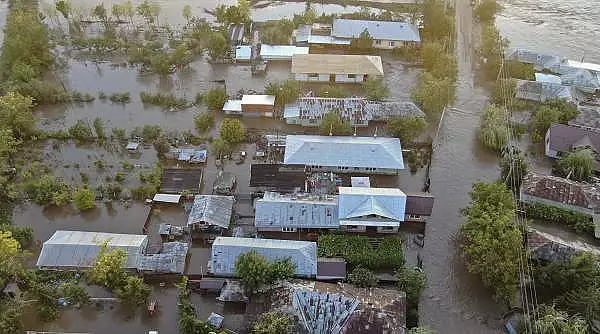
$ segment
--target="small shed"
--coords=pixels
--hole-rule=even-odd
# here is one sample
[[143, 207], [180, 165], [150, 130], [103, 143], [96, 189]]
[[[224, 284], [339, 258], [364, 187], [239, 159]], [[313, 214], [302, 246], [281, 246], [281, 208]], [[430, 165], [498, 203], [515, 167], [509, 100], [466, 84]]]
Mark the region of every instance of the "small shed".
[[346, 261], [342, 258], [317, 258], [317, 280], [321, 280], [325, 281], [330, 280], [346, 280], [346, 269], [347, 271]]
[[203, 177], [202, 169], [192, 168], [164, 168], [163, 172], [160, 190], [161, 193], [170, 194], [180, 194], [185, 191], [191, 192], [193, 194], [199, 193], [200, 186], [202, 182], [202, 175]]
[[229, 228], [233, 208], [234, 198], [231, 196], [209, 195], [198, 195], [194, 197], [194, 202], [190, 211], [187, 224], [189, 227], [198, 228], [202, 228], [211, 226], [225, 229]]
[[211, 313], [209, 317], [208, 316], [207, 323], [208, 323], [217, 329], [220, 329], [222, 326], [224, 319], [224, 317], [216, 313], [212, 312]]
[[273, 114], [275, 103], [275, 96], [269, 95], [243, 95], [241, 102], [242, 113], [249, 116], [254, 115], [258, 116], [271, 117], [273, 116]]
[[179, 203], [181, 199], [181, 195], [177, 194], [165, 194], [157, 193], [153, 198], [153, 203], [164, 203], [177, 204]]
[[222, 109], [225, 114], [229, 114], [238, 115], [242, 113], [242, 101], [240, 100], [229, 100], [224, 104], [223, 109]]
[[129, 142], [126, 147], [126, 150], [130, 152], [134, 152], [138, 150], [140, 145], [140, 143], [136, 142]]
[[263, 44], [260, 48], [260, 55], [263, 59], [268, 60], [272, 60], [291, 61], [294, 54], [309, 54], [309, 47], [303, 47], [291, 45], [269, 45]]
[[198, 289], [202, 292], [210, 292], [220, 294], [222, 288], [226, 285], [226, 281], [224, 279], [212, 278], [204, 278], [199, 281], [195, 281], [191, 283], [197, 283], [197, 289]]
[[248, 45], [237, 45], [235, 51], [235, 58], [236, 62], [250, 62], [250, 61], [252, 57], [252, 46]]

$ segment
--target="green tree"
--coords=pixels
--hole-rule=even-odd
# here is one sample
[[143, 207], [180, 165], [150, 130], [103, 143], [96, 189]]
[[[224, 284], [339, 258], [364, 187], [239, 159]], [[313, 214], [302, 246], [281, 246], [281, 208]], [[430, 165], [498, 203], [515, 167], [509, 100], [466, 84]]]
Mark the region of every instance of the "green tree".
[[21, 320], [22, 316], [20, 308], [18, 305], [14, 305], [11, 303], [4, 303], [0, 309], [0, 333], [7, 334], [15, 333], [19, 333], [23, 332], [23, 324]]
[[514, 299], [517, 286], [519, 257], [523, 255], [523, 238], [518, 226], [514, 223], [515, 213], [515, 204], [510, 191], [504, 184], [499, 182], [491, 183], [478, 182], [473, 185], [473, 189], [470, 194], [471, 200], [470, 206], [460, 211], [467, 220], [460, 228], [461, 247], [469, 272], [480, 276], [485, 286], [493, 290], [495, 299], [501, 302], [509, 303]]
[[252, 327], [251, 333], [256, 334], [285, 334], [290, 333], [291, 329], [291, 324], [289, 318], [283, 313], [268, 312], [260, 315], [260, 317], [257, 322], [254, 323]]
[[126, 8], [125, 5], [124, 5], [116, 3], [112, 5], [111, 9], [111, 13], [115, 18], [116, 16], [117, 21], [121, 21], [122, 17], [124, 17], [126, 16], [125, 9]]
[[334, 111], [330, 111], [324, 115], [320, 125], [320, 133], [323, 135], [328, 135], [330, 134], [335, 136], [352, 135], [352, 127], [349, 122], [343, 119], [339, 116], [338, 112]]
[[154, 20], [151, 3], [147, 0], [146, 0], [140, 4], [136, 7], [136, 13], [144, 18], [147, 24], [149, 25], [154, 22]]
[[87, 276], [91, 283], [108, 287], [108, 288], [113, 290], [123, 285], [127, 275], [124, 270], [124, 265], [127, 259], [127, 253], [121, 248], [108, 249], [108, 240], [99, 246], [100, 247], [93, 267], [89, 271]]
[[481, 0], [475, 9], [475, 13], [476, 15], [482, 23], [491, 23], [495, 20], [495, 15], [500, 8], [500, 7], [495, 0]]
[[230, 153], [231, 151], [231, 147], [228, 142], [227, 142], [221, 138], [216, 138], [212, 143], [212, 149], [216, 156], [224, 155]]
[[345, 98], [350, 96], [350, 92], [341, 87], [333, 85], [327, 85], [319, 88], [317, 95], [318, 97], [339, 98]]
[[387, 127], [388, 131], [392, 136], [400, 138], [403, 143], [409, 143], [420, 136], [426, 130], [428, 126], [427, 122], [424, 117], [410, 116], [405, 116], [403, 117], [395, 117], [387, 121]]
[[240, 278], [242, 284], [245, 290], [250, 293], [256, 293], [261, 287], [270, 283], [270, 266], [265, 257], [259, 254], [255, 250], [241, 255], [236, 259], [235, 268], [236, 276]]
[[63, 282], [58, 287], [59, 294], [65, 298], [69, 303], [74, 304], [85, 304], [89, 302], [89, 296], [86, 291], [84, 287], [78, 284], [70, 282]]
[[25, 187], [25, 191], [31, 200], [32, 200], [37, 204], [42, 205], [53, 204], [59, 206], [65, 206], [69, 201], [70, 197], [69, 186], [60, 180], [51, 175], [45, 174], [40, 177], [39, 179], [26, 182]]
[[55, 3], [55, 4], [57, 11], [58, 11], [62, 14], [65, 19], [68, 19], [71, 12], [72, 5], [70, 0], [60, 0]]
[[4, 128], [0, 128], [0, 159], [6, 159], [10, 158], [13, 154], [17, 152], [17, 147], [23, 142], [20, 140], [15, 138], [11, 129]]
[[358, 38], [351, 41], [351, 47], [358, 50], [362, 50], [367, 51], [372, 49], [373, 47], [373, 39], [368, 30], [365, 28], [360, 34]]
[[93, 124], [97, 139], [104, 140], [106, 137], [104, 130], [104, 125], [102, 119], [98, 117], [97, 116], [94, 120]]
[[211, 59], [216, 60], [220, 58], [224, 57], [228, 50], [228, 45], [226, 37], [222, 33], [218, 32], [214, 32], [210, 34], [210, 35], [207, 41], [206, 48]]
[[78, 140], [83, 141], [89, 141], [93, 140], [94, 136], [91, 127], [82, 120], [78, 120], [74, 125], [70, 127], [68, 131], [70, 136]]
[[35, 120], [32, 114], [33, 104], [32, 98], [13, 92], [9, 92], [5, 95], [0, 97], [0, 124], [11, 129], [16, 138], [30, 138], [35, 132]]
[[596, 161], [594, 152], [589, 149], [581, 149], [567, 154], [557, 162], [557, 171], [563, 176], [578, 181], [587, 181], [592, 175], [595, 168]]
[[528, 172], [528, 167], [526, 159], [522, 152], [514, 152], [510, 154], [506, 151], [502, 156], [500, 161], [501, 175], [501, 181], [505, 183], [507, 187], [515, 192], [519, 191], [522, 180]]
[[484, 25], [482, 31], [480, 53], [484, 60], [483, 67], [484, 73], [487, 77], [495, 79], [498, 75], [502, 61], [502, 57], [504, 56], [503, 51], [507, 49], [509, 44], [508, 40], [506, 38], [502, 38], [499, 31], [495, 25]]
[[398, 279], [398, 285], [400, 289], [406, 293], [407, 297], [407, 302], [412, 305], [418, 305], [421, 295], [427, 285], [427, 278], [425, 274], [422, 270], [418, 269], [411, 269], [406, 267], [397, 271], [396, 276]]
[[220, 136], [223, 140], [229, 144], [235, 144], [239, 143], [243, 141], [245, 136], [245, 130], [241, 123], [238, 119], [230, 118], [224, 118], [220, 125]]
[[415, 101], [420, 104], [425, 112], [431, 115], [435, 115], [441, 112], [444, 108], [446, 106], [453, 102], [455, 98], [455, 82], [450, 78], [439, 79], [429, 72], [425, 72], [421, 74], [418, 86], [413, 92], [412, 96]]
[[16, 257], [20, 252], [21, 248], [19, 242], [13, 238], [11, 231], [0, 231], [0, 264], [4, 270], [4, 268], [13, 267], [9, 264], [14, 261]]
[[365, 91], [365, 95], [367, 99], [374, 101], [382, 101], [386, 99], [389, 94], [389, 88], [382, 78], [369, 78], [363, 83], [363, 87]]
[[151, 289], [149, 285], [145, 284], [141, 277], [133, 276], [128, 276], [124, 281], [124, 283], [116, 289], [115, 293], [117, 297], [124, 304], [130, 306], [141, 306], [146, 304], [149, 298], [151, 293]]
[[436, 40], [445, 43], [451, 43], [452, 37], [454, 34], [455, 25], [454, 21], [453, 12], [446, 12], [446, 3], [442, 0], [426, 0], [423, 5], [424, 24], [423, 35], [423, 40], [432, 41]]
[[203, 113], [199, 113], [194, 116], [194, 121], [195, 127], [198, 132], [199, 133], [203, 133], [208, 131], [213, 127], [215, 122], [214, 117], [211, 113], [207, 112], [201, 112]]
[[479, 127], [477, 131], [477, 137], [480, 143], [485, 147], [496, 152], [500, 152], [505, 147], [508, 142], [509, 136], [509, 128], [507, 112], [504, 108], [493, 105], [489, 105], [481, 116]]
[[186, 21], [189, 25], [190, 20], [192, 16], [192, 9], [190, 5], [185, 5], [182, 11], [182, 15], [186, 20]]
[[446, 53], [441, 43], [437, 41], [430, 41], [428, 42], [424, 42], [421, 48], [421, 59], [423, 67], [426, 71], [431, 71], [434, 67], [439, 61], [439, 56]]
[[97, 17], [100, 21], [105, 22], [107, 21], [107, 11], [103, 4], [104, 3], [101, 3], [92, 8], [92, 16]]
[[554, 306], [540, 305], [537, 318], [532, 321], [531, 319], [525, 318], [519, 329], [519, 332], [527, 332], [526, 328], [535, 328], [536, 333], [545, 334], [556, 334], [560, 333], [569, 334], [585, 334], [589, 333], [588, 329], [589, 327], [585, 320], [577, 316], [571, 316], [566, 312], [558, 310]]
[[276, 97], [275, 101], [278, 106], [283, 106], [296, 100], [300, 95], [302, 87], [300, 82], [293, 80], [286, 80], [282, 82], [272, 82], [268, 83], [265, 89], [265, 93]]
[[377, 286], [378, 282], [377, 276], [369, 269], [358, 266], [353, 270], [349, 276], [349, 282], [361, 288], [368, 287], [372, 287]]
[[201, 94], [197, 100], [204, 102], [207, 106], [209, 110], [222, 111], [224, 104], [227, 102], [228, 96], [225, 88], [212, 88], [207, 91], [203, 94]]
[[76, 189], [73, 194], [73, 198], [74, 204], [77, 209], [81, 211], [85, 211], [90, 209], [95, 208], [95, 196], [94, 192], [85, 186], [84, 187]]

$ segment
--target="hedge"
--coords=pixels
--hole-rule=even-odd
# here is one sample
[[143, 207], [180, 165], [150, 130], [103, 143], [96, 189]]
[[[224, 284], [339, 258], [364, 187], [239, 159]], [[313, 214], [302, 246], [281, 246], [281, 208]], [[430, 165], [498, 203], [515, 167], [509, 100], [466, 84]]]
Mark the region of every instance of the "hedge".
[[562, 225], [567, 225], [576, 232], [580, 234], [588, 234], [594, 237], [595, 226], [592, 219], [592, 216], [578, 212], [570, 210], [547, 205], [541, 204], [524, 204], [523, 207], [527, 216], [543, 220], [549, 222]]
[[399, 237], [391, 236], [383, 238], [377, 248], [374, 248], [368, 237], [362, 236], [350, 236], [339, 234], [328, 234], [319, 236], [318, 243], [318, 253], [320, 257], [341, 257], [345, 259], [351, 267], [360, 266], [374, 270], [381, 269], [394, 269], [401, 268], [405, 263], [403, 251], [402, 241]]

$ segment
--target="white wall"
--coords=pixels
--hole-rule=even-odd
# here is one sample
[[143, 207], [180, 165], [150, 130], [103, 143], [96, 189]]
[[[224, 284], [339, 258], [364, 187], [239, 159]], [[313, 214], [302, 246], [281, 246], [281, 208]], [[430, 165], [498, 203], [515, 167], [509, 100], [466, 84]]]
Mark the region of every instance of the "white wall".
[[347, 74], [336, 74], [335, 77], [335, 81], [338, 83], [359, 83], [364, 81], [364, 75], [356, 74], [354, 78], [350, 78]]
[[391, 175], [397, 175], [399, 170], [393, 169], [377, 168], [374, 170], [367, 170], [367, 168], [358, 168], [350, 167], [346, 169], [340, 169], [336, 167], [323, 166], [319, 168], [312, 166], [307, 166], [310, 171], [317, 172], [332, 172], [341, 174], [346, 173], [361, 173]]
[[299, 73], [294, 75], [295, 76], [295, 80], [300, 81], [304, 81], [304, 82], [308, 81], [315, 82], [328, 82], [330, 77], [329, 74], [319, 74], [318, 77], [312, 77], [308, 74]]
[[[415, 46], [421, 44], [417, 42], [398, 41], [386, 40], [375, 40], [374, 38], [373, 43], [373, 48], [389, 50], [400, 47], [409, 46]], [[391, 42], [393, 42], [393, 45], [390, 45]]]
[[546, 156], [553, 158], [558, 158], [558, 152], [554, 150], [550, 149], [549, 140], [550, 142], [550, 129], [548, 129], [545, 136], [545, 152]]

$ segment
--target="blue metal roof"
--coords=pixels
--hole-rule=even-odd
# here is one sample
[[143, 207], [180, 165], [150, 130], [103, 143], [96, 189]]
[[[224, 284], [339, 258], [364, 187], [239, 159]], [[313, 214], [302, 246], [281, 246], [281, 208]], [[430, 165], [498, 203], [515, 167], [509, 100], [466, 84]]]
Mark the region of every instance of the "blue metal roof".
[[339, 218], [341, 222], [347, 220], [351, 221], [356, 220], [369, 220], [369, 218], [365, 218], [373, 215], [378, 216], [378, 219], [385, 218], [392, 220], [398, 223], [404, 220], [406, 201], [406, 195], [398, 189], [392, 188], [376, 188], [354, 187], [339, 187]]
[[336, 19], [334, 21], [331, 35], [337, 38], [358, 38], [363, 31], [367, 29], [372, 38], [376, 40], [409, 41], [420, 42], [421, 40], [418, 29], [417, 27], [409, 23], [405, 22], [379, 21], [353, 20], [343, 19]]

